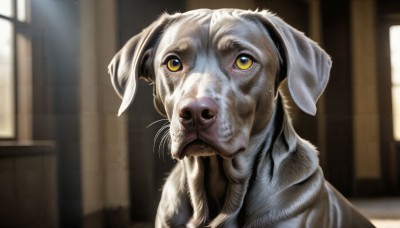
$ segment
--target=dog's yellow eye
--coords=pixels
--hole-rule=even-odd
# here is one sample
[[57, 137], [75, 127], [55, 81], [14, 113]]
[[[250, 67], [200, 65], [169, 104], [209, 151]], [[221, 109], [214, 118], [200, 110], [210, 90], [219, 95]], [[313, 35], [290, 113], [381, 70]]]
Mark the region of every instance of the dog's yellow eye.
[[180, 59], [176, 57], [173, 57], [168, 59], [166, 65], [169, 71], [174, 72], [176, 72], [182, 69], [182, 64]]
[[253, 64], [253, 60], [250, 56], [242, 54], [238, 56], [235, 62], [235, 66], [239, 69], [242, 70], [246, 70], [250, 68]]

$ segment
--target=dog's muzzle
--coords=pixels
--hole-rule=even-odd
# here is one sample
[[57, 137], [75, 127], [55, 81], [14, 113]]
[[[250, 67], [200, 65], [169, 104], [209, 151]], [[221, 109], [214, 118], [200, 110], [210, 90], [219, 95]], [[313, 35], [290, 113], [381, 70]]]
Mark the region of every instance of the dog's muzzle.
[[218, 105], [210, 98], [201, 98], [187, 98], [180, 101], [178, 105], [179, 121], [184, 130], [184, 139], [177, 154], [171, 154], [176, 159], [182, 159], [185, 155], [202, 156], [209, 156], [217, 153], [219, 145], [218, 138], [218, 130], [216, 126], [217, 124], [219, 110], [218, 109]]

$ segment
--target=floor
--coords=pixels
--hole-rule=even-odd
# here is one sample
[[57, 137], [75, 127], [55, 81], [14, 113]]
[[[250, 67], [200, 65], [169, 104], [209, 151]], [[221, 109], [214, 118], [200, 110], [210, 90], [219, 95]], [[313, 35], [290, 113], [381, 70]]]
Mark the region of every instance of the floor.
[[[398, 198], [387, 198], [365, 199], [352, 199], [350, 200], [356, 208], [358, 208], [361, 212], [363, 214], [371, 220], [374, 225], [378, 228], [400, 228], [400, 197]], [[147, 223], [137, 223], [132, 226], [132, 228], [149, 228], [153, 226]]]
[[364, 215], [371, 219], [372, 223], [378, 228], [400, 228], [400, 198], [378, 198], [376, 199], [354, 199], [350, 200]]

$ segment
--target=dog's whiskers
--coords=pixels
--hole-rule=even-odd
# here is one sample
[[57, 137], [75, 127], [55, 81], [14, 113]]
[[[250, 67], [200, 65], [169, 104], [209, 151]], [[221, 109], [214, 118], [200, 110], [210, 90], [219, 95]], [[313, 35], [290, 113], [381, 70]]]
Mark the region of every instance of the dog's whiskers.
[[[164, 154], [166, 153], [163, 153], [165, 150], [165, 145], [167, 144], [168, 148], [170, 144], [170, 138], [169, 131], [166, 131], [161, 139], [159, 147], [159, 153], [159, 154], [162, 153], [162, 156], [164, 161], [165, 159]], [[160, 148], [161, 147], [162, 145], [162, 148]]]
[[153, 140], [153, 153], [155, 153], [155, 148], [158, 140], [159, 138], [159, 143], [158, 150], [159, 158], [161, 158], [161, 153], [164, 160], [164, 154], [165, 144], [169, 145], [170, 143], [170, 136], [169, 131], [170, 125], [167, 119], [160, 119], [162, 120], [158, 120], [152, 123], [147, 127], [149, 127], [153, 125], [162, 121], [166, 121], [157, 132]]
[[161, 120], [157, 120], [149, 124], [146, 128], [148, 128], [153, 125], [159, 122], [163, 121], [167, 122], [166, 123], [165, 122], [163, 126], [167, 124], [168, 124], [168, 119], [159, 119]]

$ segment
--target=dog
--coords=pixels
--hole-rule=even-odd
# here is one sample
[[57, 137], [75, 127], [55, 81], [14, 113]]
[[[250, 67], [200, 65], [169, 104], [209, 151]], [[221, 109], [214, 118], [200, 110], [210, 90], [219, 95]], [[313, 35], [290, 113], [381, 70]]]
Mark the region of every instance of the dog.
[[324, 179], [315, 147], [298, 136], [293, 127], [279, 86], [286, 80], [289, 92], [295, 104], [303, 111], [311, 115], [316, 115], [316, 102], [328, 83], [331, 59], [317, 44], [267, 10], [256, 11], [233, 9], [200, 9], [183, 13], [165, 14], [127, 42], [111, 61], [109, 68], [112, 84], [122, 100], [118, 116], [127, 108], [134, 98], [138, 78], [143, 78], [153, 84], [154, 104], [157, 111], [169, 121], [170, 149], [172, 158], [179, 161], [169, 175], [164, 186], [155, 221], [155, 227], [362, 227], [375, 227], [364, 217], [333, 187]]

